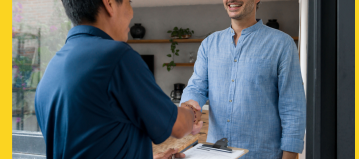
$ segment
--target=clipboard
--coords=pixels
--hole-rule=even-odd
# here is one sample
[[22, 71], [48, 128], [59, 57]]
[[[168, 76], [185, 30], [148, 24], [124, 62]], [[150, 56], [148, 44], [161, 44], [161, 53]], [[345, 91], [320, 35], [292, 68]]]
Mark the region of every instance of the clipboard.
[[[203, 143], [199, 144], [192, 148], [187, 151], [183, 152], [186, 154], [186, 158], [192, 158], [197, 159], [207, 158], [206, 155], [215, 155], [222, 156], [222, 158], [226, 158], [227, 156], [231, 156], [231, 158], [236, 159], [238, 159], [249, 152], [249, 151], [250, 150], [246, 149], [231, 147], [227, 147], [228, 140], [226, 139], [228, 138], [223, 138], [219, 140], [214, 144], [210, 143]], [[216, 157], [210, 156], [214, 158]]]

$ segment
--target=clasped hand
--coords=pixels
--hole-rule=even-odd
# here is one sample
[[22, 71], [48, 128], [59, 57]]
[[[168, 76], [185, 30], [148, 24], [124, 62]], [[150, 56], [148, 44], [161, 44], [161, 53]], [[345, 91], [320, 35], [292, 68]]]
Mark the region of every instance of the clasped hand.
[[[182, 103], [181, 106], [190, 110], [194, 111], [194, 122], [191, 134], [194, 135], [198, 134], [200, 131], [203, 125], [203, 121], [201, 121], [201, 117], [202, 113], [201, 112], [201, 108], [197, 102], [193, 100], [189, 100], [189, 101]], [[182, 153], [178, 153], [178, 149], [168, 149], [167, 151], [163, 153], [155, 154], [153, 158], [156, 159], [171, 159], [172, 157], [173, 154], [175, 158], [183, 158], [186, 156]]]
[[201, 117], [202, 113], [201, 112], [201, 108], [198, 103], [199, 102], [197, 102], [193, 100], [190, 100], [181, 104], [181, 107], [184, 107], [190, 109], [190, 107], [192, 107], [194, 111], [194, 115], [195, 117], [193, 126], [191, 134], [194, 135], [198, 134], [200, 131], [203, 125], [203, 121], [201, 121]]

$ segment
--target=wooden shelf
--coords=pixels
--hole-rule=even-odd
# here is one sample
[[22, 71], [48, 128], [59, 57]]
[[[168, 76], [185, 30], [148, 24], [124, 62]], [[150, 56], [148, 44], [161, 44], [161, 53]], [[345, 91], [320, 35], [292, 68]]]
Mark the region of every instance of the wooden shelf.
[[[170, 43], [169, 39], [149, 39], [147, 40], [128, 40], [127, 43]], [[182, 43], [200, 43], [205, 39], [174, 39], [175, 42]]]
[[[145, 39], [147, 40], [128, 40], [127, 43], [170, 43], [169, 39], [147, 39], [149, 40]], [[200, 43], [205, 39], [174, 39], [175, 42], [182, 43]], [[298, 39], [298, 37], [292, 37], [296, 42]]]
[[[194, 65], [194, 63], [175, 63], [177, 67], [178, 66], [186, 66], [193, 67]], [[168, 65], [168, 63], [164, 63], [167, 65]]]

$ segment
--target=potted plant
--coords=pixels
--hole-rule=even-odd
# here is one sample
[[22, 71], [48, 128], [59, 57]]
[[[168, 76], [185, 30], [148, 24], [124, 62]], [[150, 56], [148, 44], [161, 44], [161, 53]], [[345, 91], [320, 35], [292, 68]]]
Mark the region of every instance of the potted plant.
[[184, 29], [180, 28], [179, 30], [178, 27], [174, 27], [174, 29], [172, 30], [170, 30], [166, 33], [171, 33], [171, 38], [174, 39], [187, 39], [191, 37], [192, 35], [193, 33], [194, 35], [194, 31], [189, 29], [190, 28]]
[[167, 57], [172, 57], [172, 61], [169, 63], [168, 64], [164, 63], [163, 66], [163, 67], [167, 66], [167, 70], [169, 71], [175, 67], [177, 65], [174, 62], [174, 56], [179, 56], [179, 49], [176, 49], [176, 45], [178, 45], [178, 42], [175, 42], [173, 39], [187, 39], [191, 37], [194, 32], [195, 31], [188, 29], [190, 28], [184, 29], [180, 28], [179, 30], [178, 27], [174, 27], [174, 29], [172, 30], [170, 30], [166, 33], [171, 33], [171, 37], [172, 39], [170, 39], [171, 45], [171, 50], [172, 54], [167, 54]]
[[168, 64], [164, 63], [163, 65], [164, 66], [162, 67], [167, 66], [167, 70], [170, 71], [172, 68], [173, 70], [174, 65], [175, 67], [176, 65], [174, 62], [174, 56], [179, 56], [179, 51], [181, 50], [177, 49], [176, 50], [176, 45], [178, 45], [178, 42], [173, 41], [173, 39], [170, 39], [171, 45], [171, 50], [172, 54], [167, 54], [167, 57], [172, 57], [172, 61], [169, 63]]

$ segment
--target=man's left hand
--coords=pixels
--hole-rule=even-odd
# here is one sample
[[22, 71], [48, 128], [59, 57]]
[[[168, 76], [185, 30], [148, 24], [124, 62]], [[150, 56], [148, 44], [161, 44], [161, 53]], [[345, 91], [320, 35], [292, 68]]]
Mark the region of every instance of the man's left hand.
[[299, 153], [289, 152], [287, 151], [283, 151], [283, 154], [282, 159], [297, 159], [297, 154]]
[[169, 149], [165, 152], [156, 154], [152, 157], [155, 159], [172, 159], [172, 155], [174, 155], [175, 158], [185, 158], [185, 154], [181, 153], [178, 153], [178, 149]]

